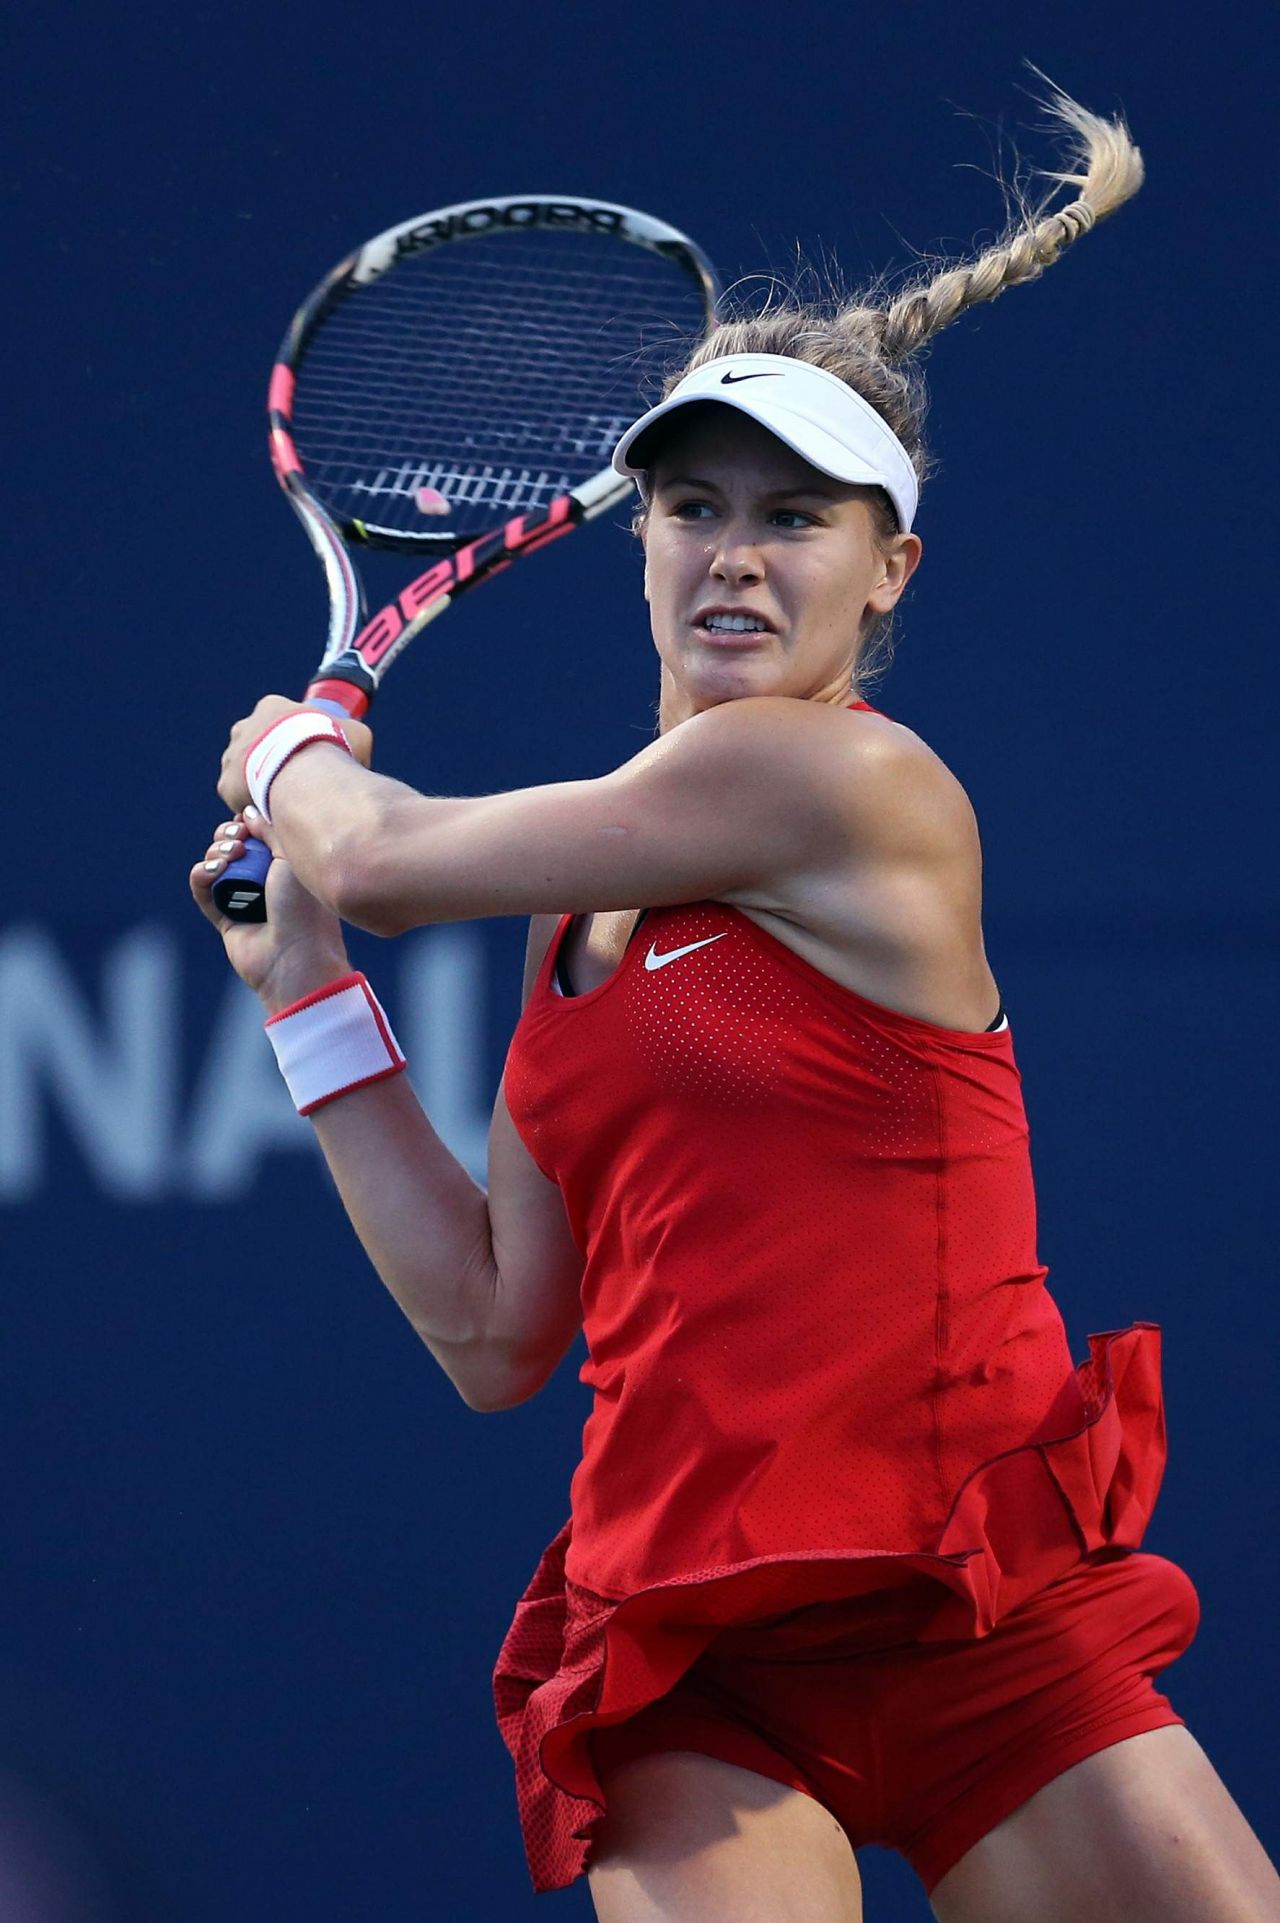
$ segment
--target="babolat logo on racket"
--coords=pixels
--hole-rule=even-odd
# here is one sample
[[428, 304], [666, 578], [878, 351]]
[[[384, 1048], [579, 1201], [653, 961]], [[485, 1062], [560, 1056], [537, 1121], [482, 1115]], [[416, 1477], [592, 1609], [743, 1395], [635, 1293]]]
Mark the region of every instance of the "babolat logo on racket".
[[394, 248], [397, 257], [418, 253], [442, 243], [498, 230], [538, 227], [585, 229], [605, 233], [618, 232], [625, 217], [620, 209], [573, 202], [517, 201], [503, 204], [472, 206], [458, 212], [436, 216], [397, 235]]
[[495, 233], [547, 228], [620, 236], [627, 240], [638, 238], [628, 226], [628, 209], [604, 204], [566, 200], [516, 199], [475, 202], [447, 208], [384, 233], [365, 245], [352, 259], [347, 280], [349, 286], [367, 285], [401, 260], [446, 243]]

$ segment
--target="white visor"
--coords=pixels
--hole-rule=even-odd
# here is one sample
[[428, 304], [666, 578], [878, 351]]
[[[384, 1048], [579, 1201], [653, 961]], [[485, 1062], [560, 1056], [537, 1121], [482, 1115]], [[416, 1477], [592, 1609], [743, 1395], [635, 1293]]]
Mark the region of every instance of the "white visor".
[[794, 358], [769, 354], [746, 354], [712, 359], [685, 376], [667, 399], [648, 411], [625, 432], [614, 451], [612, 468], [636, 481], [645, 495], [645, 469], [629, 464], [627, 455], [640, 436], [665, 416], [688, 403], [713, 401], [736, 408], [762, 425], [819, 471], [846, 483], [881, 486], [891, 498], [902, 533], [911, 528], [918, 501], [918, 481], [906, 449], [875, 409], [835, 374]]

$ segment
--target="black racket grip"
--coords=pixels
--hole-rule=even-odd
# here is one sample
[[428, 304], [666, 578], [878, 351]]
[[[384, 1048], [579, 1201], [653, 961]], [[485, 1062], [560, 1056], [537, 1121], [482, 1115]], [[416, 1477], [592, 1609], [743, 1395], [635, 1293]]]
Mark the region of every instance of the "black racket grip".
[[[272, 858], [270, 850], [265, 843], [255, 838], [246, 840], [244, 853], [227, 867], [214, 883], [211, 893], [214, 905], [228, 920], [238, 923], [261, 923], [267, 920], [265, 897], [266, 877]], [[368, 708], [368, 698], [364, 692], [352, 687], [349, 706], [338, 700], [307, 693], [307, 705], [328, 712], [340, 720], [356, 718]]]

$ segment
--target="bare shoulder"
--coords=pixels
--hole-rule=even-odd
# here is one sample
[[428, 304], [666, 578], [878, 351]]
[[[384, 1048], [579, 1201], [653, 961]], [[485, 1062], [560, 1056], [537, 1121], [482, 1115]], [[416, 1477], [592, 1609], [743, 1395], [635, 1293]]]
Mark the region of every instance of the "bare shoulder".
[[853, 741], [846, 752], [857, 760], [858, 775], [850, 793], [864, 827], [874, 818], [897, 845], [907, 848], [940, 850], [975, 842], [977, 829], [972, 804], [961, 782], [934, 749], [909, 727], [881, 715], [847, 710], [841, 716]]
[[780, 802], [807, 803], [828, 817], [833, 813], [854, 831], [862, 847], [871, 839], [880, 851], [920, 852], [975, 835], [974, 813], [963, 786], [937, 753], [912, 729], [876, 712], [770, 695], [727, 702], [685, 723], [666, 738], [674, 747], [683, 734], [685, 751], [704, 763], [708, 777], [728, 783], [764, 784]]

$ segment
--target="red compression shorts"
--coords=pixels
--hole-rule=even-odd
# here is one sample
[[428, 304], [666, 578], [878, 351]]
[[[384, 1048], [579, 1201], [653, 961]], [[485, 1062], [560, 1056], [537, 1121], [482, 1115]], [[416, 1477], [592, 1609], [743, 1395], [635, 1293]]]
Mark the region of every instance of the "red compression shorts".
[[976, 1842], [1056, 1776], [1091, 1755], [1129, 1737], [1182, 1722], [1151, 1681], [1188, 1647], [1200, 1613], [1194, 1585], [1176, 1565], [1154, 1555], [1102, 1550], [1000, 1621], [990, 1635], [975, 1641], [909, 1644], [851, 1657], [816, 1648], [777, 1655], [742, 1653], [742, 1636], [720, 1638], [669, 1694], [625, 1723], [593, 1734], [593, 1755], [607, 1792], [607, 1772], [621, 1760], [660, 1751], [691, 1750], [749, 1769], [814, 1797], [832, 1813], [856, 1847], [876, 1843], [904, 1854], [929, 1892]]

